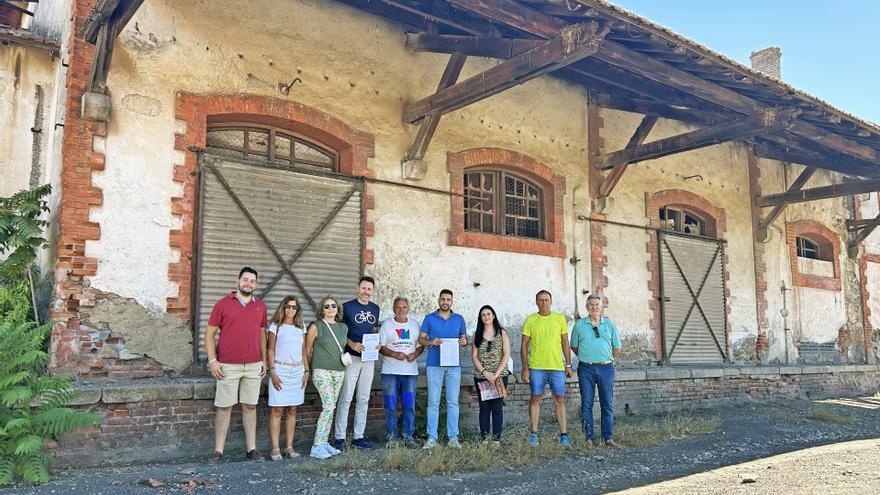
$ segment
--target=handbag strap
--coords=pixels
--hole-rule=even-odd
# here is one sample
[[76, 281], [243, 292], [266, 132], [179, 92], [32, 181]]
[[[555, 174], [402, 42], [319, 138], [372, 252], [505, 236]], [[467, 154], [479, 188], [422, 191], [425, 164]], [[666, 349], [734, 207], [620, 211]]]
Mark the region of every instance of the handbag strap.
[[329, 324], [324, 320], [319, 321], [323, 322], [328, 329], [336, 344], [340, 351], [340, 354], [344, 352], [341, 345], [339, 341]]

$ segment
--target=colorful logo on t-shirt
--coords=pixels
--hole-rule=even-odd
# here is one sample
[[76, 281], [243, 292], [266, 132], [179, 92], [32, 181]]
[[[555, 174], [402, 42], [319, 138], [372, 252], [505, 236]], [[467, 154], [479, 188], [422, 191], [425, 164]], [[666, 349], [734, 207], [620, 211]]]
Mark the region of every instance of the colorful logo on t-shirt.
[[398, 328], [394, 331], [397, 333], [399, 339], [403, 339], [408, 340], [411, 338], [410, 335], [410, 330], [407, 328]]

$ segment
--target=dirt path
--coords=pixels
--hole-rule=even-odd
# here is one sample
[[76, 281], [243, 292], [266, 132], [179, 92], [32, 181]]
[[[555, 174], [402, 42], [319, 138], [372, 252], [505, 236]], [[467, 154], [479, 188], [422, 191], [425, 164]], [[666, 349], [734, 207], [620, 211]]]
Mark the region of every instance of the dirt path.
[[678, 479], [622, 491], [616, 493], [625, 495], [674, 494], [714, 494], [737, 495], [772, 493], [825, 494], [876, 494], [880, 489], [880, 472], [877, 468], [877, 462], [880, 457], [880, 440], [873, 439], [840, 443], [807, 449], [713, 470]]
[[[827, 483], [830, 478], [848, 493], [877, 493], [877, 471], [868, 469], [871, 456], [876, 460], [880, 443], [880, 399], [872, 398], [822, 406], [829, 413], [820, 420], [812, 416], [813, 402], [794, 401], [745, 405], [695, 413], [720, 420], [718, 429], [710, 434], [679, 439], [651, 448], [600, 449], [587, 453], [573, 453], [561, 459], [532, 466], [427, 478], [405, 472], [372, 474], [362, 471], [333, 473], [329, 476], [302, 475], [295, 463], [230, 462], [211, 467], [202, 459], [170, 464], [106, 468], [60, 474], [46, 486], [2, 489], [0, 494], [143, 494], [188, 493], [187, 482], [195, 493], [320, 494], [418, 493], [444, 494], [533, 494], [602, 493], [636, 488], [632, 493], [764, 493], [788, 491], [792, 493], [829, 492]], [[806, 449], [822, 445], [840, 459], [834, 460]], [[166, 483], [155, 489], [137, 482], [151, 478]], [[789, 479], [777, 478], [774, 471], [783, 472]], [[874, 440], [856, 444], [841, 443], [868, 439]], [[741, 464], [758, 459], [753, 468]], [[756, 482], [741, 484], [750, 475]], [[527, 440], [510, 438], [510, 442]]]

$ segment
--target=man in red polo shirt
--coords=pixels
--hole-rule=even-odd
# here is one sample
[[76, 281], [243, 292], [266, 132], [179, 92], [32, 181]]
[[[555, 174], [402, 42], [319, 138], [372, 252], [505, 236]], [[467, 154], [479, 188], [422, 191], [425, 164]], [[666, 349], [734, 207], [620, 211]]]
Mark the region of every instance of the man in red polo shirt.
[[[215, 397], [216, 414], [215, 421], [215, 450], [210, 462], [217, 463], [222, 461], [225, 442], [229, 426], [232, 406], [241, 402], [243, 430], [245, 434], [246, 458], [250, 460], [264, 460], [256, 446], [256, 408], [260, 391], [260, 385], [266, 369], [266, 342], [267, 312], [265, 303], [252, 295], [256, 287], [257, 273], [253, 268], [243, 267], [239, 274], [237, 289], [216, 303], [209, 318], [205, 341], [210, 371], [217, 381]], [[215, 335], [219, 329], [220, 335], [215, 345]]]

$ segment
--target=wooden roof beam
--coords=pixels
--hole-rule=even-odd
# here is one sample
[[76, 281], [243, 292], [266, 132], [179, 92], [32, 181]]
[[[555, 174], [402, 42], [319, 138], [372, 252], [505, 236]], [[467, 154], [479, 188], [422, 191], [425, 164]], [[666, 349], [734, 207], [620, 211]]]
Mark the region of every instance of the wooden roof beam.
[[871, 179], [831, 185], [802, 190], [762, 196], [757, 199], [757, 205], [761, 207], [766, 207], [787, 204], [805, 202], [871, 192], [880, 190], [880, 179]]
[[791, 126], [797, 114], [798, 109], [787, 109], [782, 111], [768, 110], [762, 110], [758, 115], [745, 117], [740, 119], [654, 141], [634, 147], [598, 156], [595, 162], [598, 169], [609, 169], [621, 164], [630, 163], [659, 158], [682, 152], [775, 131], [786, 128]]
[[[598, 199], [600, 200], [609, 196], [628, 168], [629, 163], [620, 163], [614, 167], [611, 171], [602, 181], [599, 187]], [[625, 149], [632, 149], [642, 144], [658, 120], [658, 117], [654, 115], [646, 115], [642, 120], [629, 141]]]
[[[762, 239], [767, 240], [768, 228], [784, 210], [787, 204], [781, 204], [774, 207], [760, 223], [758, 228]], [[786, 192], [792, 192], [801, 190], [808, 180], [813, 176], [817, 169], [813, 167], [806, 167], [793, 182]]]
[[855, 259], [858, 252], [858, 245], [868, 237], [880, 224], [880, 213], [873, 219], [863, 220], [847, 220], [848, 229], [854, 227], [855, 235], [848, 241], [848, 254], [850, 258]]
[[412, 123], [421, 119], [432, 113], [445, 114], [485, 98], [592, 55], [596, 52], [600, 41], [607, 33], [607, 29], [600, 32], [596, 23], [583, 23], [569, 26], [560, 32], [559, 36], [468, 79], [406, 106], [404, 113], [405, 120]]
[[461, 53], [465, 55], [505, 59], [509, 59], [542, 44], [543, 40], [527, 39], [495, 38], [474, 36], [450, 35], [442, 35], [427, 33], [406, 33], [406, 48], [417, 51], [440, 53]]
[[791, 147], [790, 143], [774, 135], [761, 136], [761, 140], [770, 142], [756, 142], [754, 148], [756, 155], [763, 158], [792, 163], [835, 171], [851, 176], [873, 178], [880, 177], [880, 170], [870, 163], [844, 155], [832, 156], [798, 147]]

